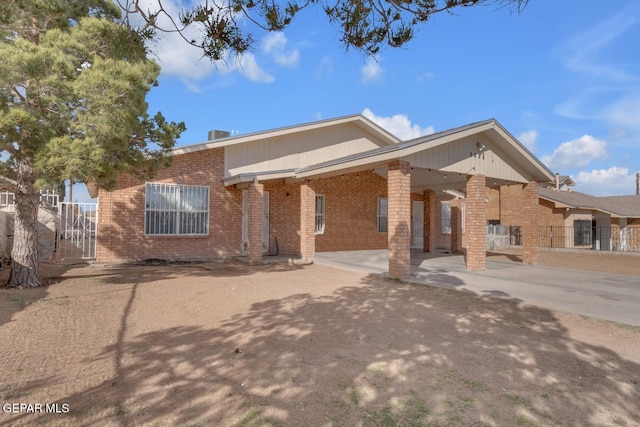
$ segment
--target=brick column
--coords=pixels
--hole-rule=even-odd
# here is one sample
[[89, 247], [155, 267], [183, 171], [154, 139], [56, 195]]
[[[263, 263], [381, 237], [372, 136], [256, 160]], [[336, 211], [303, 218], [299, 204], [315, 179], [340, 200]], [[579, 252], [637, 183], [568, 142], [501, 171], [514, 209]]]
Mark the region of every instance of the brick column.
[[428, 252], [435, 253], [436, 247], [436, 219], [437, 217], [435, 192], [431, 190], [424, 190], [424, 223], [423, 230], [424, 234], [423, 238], [424, 246], [423, 252]]
[[486, 268], [486, 205], [485, 199], [486, 195], [486, 177], [483, 175], [472, 175], [467, 178], [466, 191], [466, 223], [465, 227], [466, 239], [466, 265], [468, 270], [479, 271], [484, 271]]
[[249, 265], [257, 265], [262, 264], [263, 242], [264, 200], [264, 189], [262, 184], [253, 183], [249, 186], [248, 193], [248, 241], [247, 256]]
[[410, 250], [411, 206], [410, 183], [410, 166], [408, 162], [400, 161], [396, 161], [389, 164], [387, 188], [388, 194], [388, 240], [389, 262], [389, 277], [395, 279], [407, 279], [410, 275]]
[[300, 255], [303, 263], [308, 263], [313, 262], [315, 255], [315, 193], [306, 181], [300, 185], [300, 229], [299, 233], [300, 239]]
[[450, 252], [455, 254], [458, 250], [458, 238], [460, 234], [460, 203], [458, 200], [457, 203], [451, 203], [451, 231], [450, 240], [451, 238], [450, 247]]
[[539, 189], [537, 182], [531, 182], [523, 186], [522, 195], [523, 202], [522, 207], [522, 231], [523, 261], [524, 264], [538, 264], [538, 219]]

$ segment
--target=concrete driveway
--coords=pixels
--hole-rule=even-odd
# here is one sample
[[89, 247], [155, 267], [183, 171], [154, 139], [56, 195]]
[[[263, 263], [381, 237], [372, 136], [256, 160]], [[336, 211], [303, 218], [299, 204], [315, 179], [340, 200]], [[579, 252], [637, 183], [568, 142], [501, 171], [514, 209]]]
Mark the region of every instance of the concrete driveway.
[[[444, 288], [472, 291], [479, 295], [501, 298], [556, 310], [574, 313], [623, 323], [640, 327], [640, 279], [636, 276], [567, 269], [537, 265], [527, 265], [517, 262], [495, 261], [488, 258], [486, 271], [480, 272], [466, 271], [463, 255], [435, 255], [412, 251], [410, 282], [421, 283]], [[315, 263], [366, 273], [383, 274], [388, 273], [388, 250], [375, 250], [371, 251], [316, 252]]]

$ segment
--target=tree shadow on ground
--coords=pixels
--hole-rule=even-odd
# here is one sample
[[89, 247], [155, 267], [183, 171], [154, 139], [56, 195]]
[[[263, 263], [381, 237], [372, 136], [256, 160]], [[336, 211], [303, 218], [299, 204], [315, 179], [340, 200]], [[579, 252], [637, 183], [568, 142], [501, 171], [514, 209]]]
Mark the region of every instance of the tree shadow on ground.
[[[0, 326], [10, 321], [16, 313], [37, 302], [46, 300], [50, 296], [49, 287], [67, 280], [82, 279], [91, 282], [92, 290], [85, 289], [85, 295], [107, 292], [114, 292], [130, 289], [130, 285], [118, 289], [105, 287], [105, 285], [129, 285], [133, 283], [147, 283], [184, 277], [200, 278], [213, 277], [231, 277], [248, 276], [258, 273], [277, 273], [302, 269], [304, 265], [284, 264], [266, 264], [258, 266], [250, 266], [234, 260], [219, 260], [204, 262], [143, 262], [115, 264], [110, 266], [96, 265], [87, 262], [73, 263], [42, 263], [40, 269], [43, 285], [39, 287], [21, 289], [4, 287], [0, 286]], [[10, 269], [0, 270], [0, 283], [6, 283]]]
[[105, 348], [101, 356], [116, 359], [116, 375], [99, 385], [62, 398], [94, 423], [117, 422], [121, 425], [172, 425], [195, 424], [218, 425], [348, 425], [443, 424], [460, 425], [487, 424], [596, 425], [600, 419], [627, 426], [640, 422], [640, 366], [607, 349], [574, 340], [551, 311], [493, 299], [489, 301], [469, 294], [369, 277], [361, 285], [344, 287], [327, 296], [317, 297], [305, 292], [253, 304], [249, 311], [234, 315], [215, 328], [176, 326], [128, 337], [126, 330], [130, 311], [137, 301], [135, 286], [125, 310], [118, 342]]
[[522, 263], [522, 256], [519, 255], [500, 252], [493, 252], [487, 251], [486, 254], [487, 258], [505, 258], [510, 261], [520, 263]]

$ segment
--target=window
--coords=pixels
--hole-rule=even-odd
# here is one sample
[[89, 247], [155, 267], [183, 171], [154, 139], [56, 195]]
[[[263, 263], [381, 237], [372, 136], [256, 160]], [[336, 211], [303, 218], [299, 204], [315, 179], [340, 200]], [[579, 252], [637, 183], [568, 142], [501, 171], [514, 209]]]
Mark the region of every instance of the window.
[[377, 231], [381, 233], [386, 233], [388, 230], [388, 223], [387, 219], [388, 215], [388, 198], [377, 198]]
[[325, 224], [325, 196], [320, 194], [316, 195], [315, 221], [315, 234], [324, 234]]
[[591, 228], [592, 220], [574, 220], [574, 245], [577, 246], [591, 245]]
[[207, 235], [209, 222], [209, 187], [199, 186], [190, 186], [169, 184], [147, 183], [145, 190], [145, 222], [144, 229], [146, 235]]
[[441, 202], [441, 234], [451, 234], [451, 206], [449, 202]]

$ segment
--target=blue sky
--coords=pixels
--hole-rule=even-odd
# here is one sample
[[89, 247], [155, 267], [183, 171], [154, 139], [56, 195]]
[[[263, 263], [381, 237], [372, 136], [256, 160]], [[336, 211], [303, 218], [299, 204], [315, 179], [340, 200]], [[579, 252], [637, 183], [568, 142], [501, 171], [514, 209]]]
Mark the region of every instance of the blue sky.
[[[383, 49], [375, 59], [354, 50], [346, 51], [338, 39], [338, 32], [317, 8], [303, 11], [289, 28], [279, 33], [266, 33], [254, 27], [255, 50], [239, 59], [227, 58], [226, 63], [212, 64], [175, 37], [165, 35], [155, 48], [162, 70], [159, 87], [153, 89], [148, 98], [151, 113], [160, 110], [170, 120], [185, 122], [188, 129], [178, 141], [179, 147], [204, 141], [210, 129], [220, 129], [242, 134], [357, 113], [366, 115], [403, 139], [491, 118], [495, 118], [553, 170], [574, 177], [577, 190], [596, 195], [635, 194], [635, 174], [640, 168], [640, 0], [607, 2], [584, 0], [577, 2], [531, 0], [522, 13], [513, 15], [507, 7], [479, 6], [438, 15], [419, 28], [416, 38], [402, 49]], [[179, 7], [179, 0], [163, 0], [164, 8]]]

